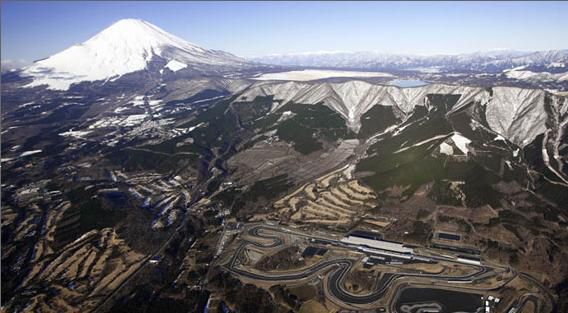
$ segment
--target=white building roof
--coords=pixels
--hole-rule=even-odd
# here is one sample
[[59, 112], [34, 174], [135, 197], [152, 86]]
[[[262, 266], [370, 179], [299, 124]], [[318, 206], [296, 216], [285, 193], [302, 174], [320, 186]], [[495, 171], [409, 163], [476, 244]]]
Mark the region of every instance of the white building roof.
[[401, 253], [413, 253], [413, 249], [404, 247], [402, 244], [385, 241], [369, 239], [355, 236], [349, 236], [340, 240], [343, 242], [349, 244], [362, 246], [366, 246], [370, 248], [382, 249], [383, 250], [393, 251]]

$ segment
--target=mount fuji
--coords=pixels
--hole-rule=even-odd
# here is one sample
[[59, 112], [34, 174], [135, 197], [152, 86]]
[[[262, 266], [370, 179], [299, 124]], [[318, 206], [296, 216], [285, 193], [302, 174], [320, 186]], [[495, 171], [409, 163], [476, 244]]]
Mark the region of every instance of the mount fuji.
[[23, 70], [22, 75], [30, 77], [34, 80], [26, 87], [47, 85], [49, 89], [66, 90], [73, 84], [85, 81], [114, 80], [125, 74], [148, 69], [151, 62], [160, 61], [166, 65], [161, 68], [161, 74], [166, 68], [173, 72], [185, 69], [189, 69], [207, 73], [250, 67], [253, 63], [224, 51], [205, 49], [173, 35], [146, 21], [135, 19], [123, 19], [113, 24], [85, 42], [68, 48], [57, 54], [36, 62]]

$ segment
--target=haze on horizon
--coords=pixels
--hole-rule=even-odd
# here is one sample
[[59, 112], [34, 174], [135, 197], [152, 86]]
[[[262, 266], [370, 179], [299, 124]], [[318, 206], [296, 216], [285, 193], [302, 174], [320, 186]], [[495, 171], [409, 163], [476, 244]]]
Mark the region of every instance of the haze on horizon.
[[154, 24], [171, 33], [203, 47], [227, 51], [245, 57], [318, 51], [372, 51], [395, 54], [454, 54], [507, 49], [522, 51], [534, 51], [566, 49], [565, 34], [568, 24], [562, 13], [568, 11], [568, 2], [331, 2], [105, 2], [28, 2], [2, 1], [1, 53], [3, 66], [23, 66], [35, 60], [50, 56], [74, 44], [81, 43], [118, 20], [125, 18], [139, 18]]

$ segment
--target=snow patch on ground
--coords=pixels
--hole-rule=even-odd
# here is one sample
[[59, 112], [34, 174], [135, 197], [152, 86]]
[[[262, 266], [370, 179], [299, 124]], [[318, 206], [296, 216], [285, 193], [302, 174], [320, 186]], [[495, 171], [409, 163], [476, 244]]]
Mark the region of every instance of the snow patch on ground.
[[149, 105], [151, 109], [155, 110], [162, 106], [163, 102], [163, 101], [159, 99], [157, 100], [150, 100], [148, 101], [148, 105]]
[[190, 132], [196, 129], [205, 125], [205, 123], [201, 122], [203, 123], [199, 123], [199, 124], [188, 128], [188, 132]]
[[82, 138], [92, 132], [90, 131], [73, 131], [72, 129], [68, 131], [63, 133], [58, 134], [61, 136], [67, 137]]
[[277, 122], [282, 122], [286, 120], [295, 116], [296, 114], [290, 111], [284, 111], [280, 117]]
[[308, 81], [328, 78], [341, 77], [392, 77], [394, 76], [388, 73], [376, 72], [366, 72], [350, 71], [328, 70], [301, 70], [299, 71], [293, 71], [274, 73], [267, 73], [252, 79], [259, 80], [275, 80], [298, 81]]
[[509, 168], [510, 169], [512, 170], [513, 168], [511, 162], [508, 160], [505, 161], [506, 164]]
[[504, 71], [506, 77], [513, 79], [529, 81], [563, 81], [568, 79], [568, 73], [559, 73], [555, 74], [548, 72], [535, 72], [527, 70], [522, 70], [512, 69], [514, 70]]
[[445, 154], [450, 156], [453, 155], [453, 150], [452, 146], [444, 142], [440, 145], [440, 153]]
[[117, 116], [109, 117], [105, 117], [97, 121], [88, 127], [88, 129], [92, 129], [109, 127], [116, 126], [126, 127], [139, 125], [146, 119], [148, 115], [144, 114], [133, 114], [135, 115], [130, 115], [126, 117], [115, 117]]
[[[447, 136], [449, 135], [439, 135], [422, 141], [414, 144], [410, 146], [402, 148], [394, 152], [395, 153], [399, 153], [407, 150], [411, 148], [419, 146], [438, 140]], [[404, 145], [406, 142], [402, 144]]]
[[471, 144], [471, 140], [465, 137], [458, 133], [454, 133], [454, 134], [451, 138], [452, 140], [458, 148], [459, 149], [460, 149], [466, 156], [469, 150], [467, 146], [470, 142]]
[[513, 151], [513, 157], [517, 157], [520, 149], [517, 149]]
[[132, 101], [131, 100], [132, 105], [143, 105], [144, 103], [144, 97], [146, 96], [142, 95], [137, 95], [139, 96], [135, 96]]
[[123, 121], [122, 126], [132, 126], [140, 124], [147, 116], [146, 114], [137, 114], [135, 115], [131, 115], [129, 116]]
[[165, 68], [167, 68], [174, 72], [178, 71], [187, 67], [187, 64], [174, 60], [170, 60], [165, 66]]
[[20, 154], [20, 157], [23, 157], [35, 154], [40, 153], [43, 151], [41, 150], [32, 150], [30, 151], [26, 151]]
[[503, 136], [499, 135], [497, 135], [494, 139], [494, 141], [506, 141], [506, 140]]
[[117, 108], [112, 112], [116, 113], [120, 113], [129, 109], [128, 107], [119, 107]]
[[34, 102], [30, 102], [22, 104], [18, 107], [23, 108], [30, 106], [34, 104]]

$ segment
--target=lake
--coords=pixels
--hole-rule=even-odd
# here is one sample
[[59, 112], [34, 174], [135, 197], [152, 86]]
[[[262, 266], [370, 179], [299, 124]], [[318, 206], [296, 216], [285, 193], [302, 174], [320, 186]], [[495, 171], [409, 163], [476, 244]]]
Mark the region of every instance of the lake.
[[467, 312], [472, 313], [479, 312], [483, 306], [482, 296], [476, 294], [449, 290], [433, 288], [428, 288], [410, 287], [402, 290], [396, 299], [395, 305], [397, 313], [434, 312]]
[[394, 85], [396, 86], [405, 88], [410, 87], [418, 87], [426, 85], [430, 84], [429, 83], [421, 80], [411, 80], [401, 79], [397, 79], [389, 82], [390, 85]]

